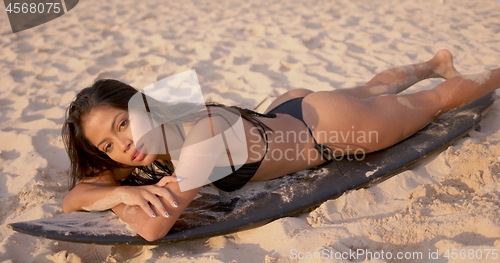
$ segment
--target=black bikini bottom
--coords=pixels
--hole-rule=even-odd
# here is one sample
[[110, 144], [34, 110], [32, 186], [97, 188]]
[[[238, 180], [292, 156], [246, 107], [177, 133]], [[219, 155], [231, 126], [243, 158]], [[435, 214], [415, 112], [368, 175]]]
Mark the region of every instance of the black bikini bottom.
[[305, 122], [303, 118], [302, 106], [302, 102], [303, 98], [294, 98], [283, 103], [279, 105], [267, 113], [272, 114], [280, 113], [287, 114], [301, 121], [306, 127], [314, 142], [316, 149], [321, 153], [323, 158], [328, 161], [332, 161], [335, 157], [332, 150], [326, 145], [317, 143], [312, 131], [308, 125]]

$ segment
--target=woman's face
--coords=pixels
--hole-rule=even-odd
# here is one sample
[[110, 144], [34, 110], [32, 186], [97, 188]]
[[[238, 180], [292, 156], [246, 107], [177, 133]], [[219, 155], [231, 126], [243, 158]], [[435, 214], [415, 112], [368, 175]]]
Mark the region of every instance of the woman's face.
[[144, 145], [138, 145], [138, 150], [133, 140], [128, 111], [123, 110], [107, 106], [100, 106], [91, 110], [89, 114], [83, 118], [83, 128], [85, 136], [92, 144], [105, 153], [113, 160], [119, 163], [131, 166], [142, 166], [151, 164], [156, 159], [157, 155], [148, 152]]

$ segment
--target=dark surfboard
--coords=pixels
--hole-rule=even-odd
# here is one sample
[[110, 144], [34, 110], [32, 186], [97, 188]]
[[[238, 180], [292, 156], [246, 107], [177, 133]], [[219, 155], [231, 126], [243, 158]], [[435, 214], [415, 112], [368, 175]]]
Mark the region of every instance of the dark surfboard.
[[200, 194], [184, 212], [182, 216], [171, 230], [165, 237], [154, 242], [149, 242], [128, 231], [125, 225], [111, 212], [99, 212], [95, 213], [81, 212], [58, 215], [48, 218], [24, 222], [13, 223], [9, 225], [14, 230], [31, 235], [64, 241], [100, 244], [126, 244], [133, 245], [166, 243], [227, 234], [260, 226], [282, 217], [296, 215], [315, 208], [327, 200], [337, 198], [346, 191], [369, 186], [387, 179], [424, 160], [428, 157], [445, 149], [457, 140], [465, 136], [478, 125], [491, 105], [494, 97], [492, 93], [466, 107], [445, 114], [414, 135], [394, 146], [365, 156], [362, 161], [356, 161], [355, 156], [345, 157], [341, 160], [330, 163], [314, 170], [305, 171], [266, 182], [250, 183], [240, 190], [232, 193], [218, 192], [209, 187], [202, 188]]

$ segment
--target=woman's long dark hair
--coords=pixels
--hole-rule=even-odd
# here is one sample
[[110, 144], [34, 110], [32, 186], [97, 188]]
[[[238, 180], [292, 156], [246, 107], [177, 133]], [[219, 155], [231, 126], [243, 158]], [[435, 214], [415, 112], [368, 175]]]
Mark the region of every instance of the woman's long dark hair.
[[124, 110], [128, 110], [128, 101], [138, 91], [128, 85], [114, 80], [98, 80], [92, 85], [80, 91], [74, 100], [67, 109], [65, 122], [62, 128], [62, 137], [71, 163], [70, 170], [70, 187], [73, 188], [78, 181], [96, 176], [107, 170], [111, 170], [123, 166], [109, 158], [105, 153], [101, 151], [91, 143], [87, 139], [84, 134], [83, 127], [84, 118], [89, 114], [92, 109], [101, 106], [108, 106]]
[[[110, 158], [91, 143], [84, 135], [83, 126], [84, 119], [90, 112], [94, 108], [101, 106], [107, 106], [128, 111], [128, 105], [129, 101], [138, 91], [134, 88], [120, 81], [109, 79], [97, 80], [93, 85], [92, 85], [80, 91], [74, 100], [67, 109], [65, 122], [62, 128], [62, 138], [70, 160], [70, 188], [74, 187], [78, 181], [98, 176], [103, 172], [113, 169], [127, 167]], [[151, 183], [155, 183], [165, 175], [171, 175], [173, 172], [173, 165], [169, 161], [165, 165], [156, 161], [150, 166], [141, 166], [133, 172], [131, 177], [128, 178], [126, 183], [135, 185]], [[242, 118], [263, 129], [271, 129], [256, 118], [256, 116], [265, 116], [250, 110], [244, 109], [235, 106], [227, 107], [221, 104], [209, 103], [207, 106], [228, 108], [237, 110], [241, 114]]]

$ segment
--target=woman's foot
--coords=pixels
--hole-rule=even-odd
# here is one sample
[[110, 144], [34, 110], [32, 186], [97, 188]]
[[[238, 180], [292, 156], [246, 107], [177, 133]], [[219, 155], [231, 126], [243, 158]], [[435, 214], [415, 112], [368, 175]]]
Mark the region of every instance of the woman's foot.
[[460, 76], [461, 75], [454, 67], [453, 61], [453, 57], [450, 51], [444, 49], [437, 52], [436, 54], [428, 63], [433, 66], [433, 72], [435, 73], [430, 76], [432, 78], [443, 78], [447, 80], [456, 76]]

